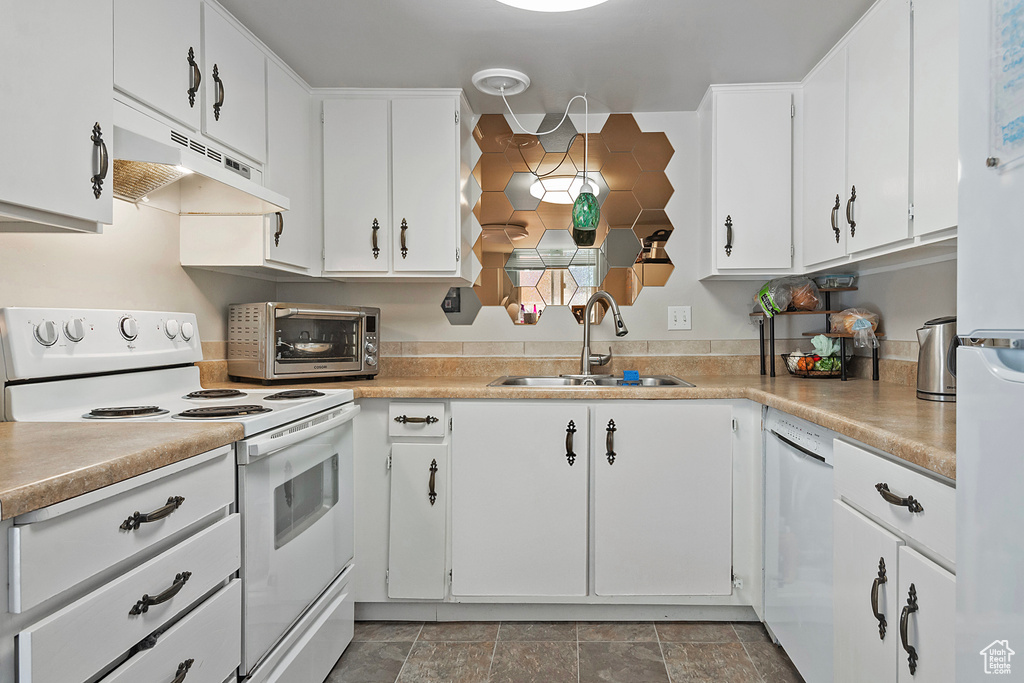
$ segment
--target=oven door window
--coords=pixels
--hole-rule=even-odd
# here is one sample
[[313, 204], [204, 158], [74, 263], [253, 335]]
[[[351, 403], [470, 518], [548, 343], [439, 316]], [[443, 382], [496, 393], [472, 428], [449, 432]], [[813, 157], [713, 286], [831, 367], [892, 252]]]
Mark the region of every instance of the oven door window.
[[276, 357], [277, 364], [340, 363], [360, 363], [361, 336], [361, 321], [359, 317], [345, 318], [322, 318], [297, 316], [277, 320]]
[[327, 459], [284, 482], [274, 489], [274, 537], [275, 549], [280, 548], [299, 536], [338, 503], [339, 498], [338, 483], [338, 454]]

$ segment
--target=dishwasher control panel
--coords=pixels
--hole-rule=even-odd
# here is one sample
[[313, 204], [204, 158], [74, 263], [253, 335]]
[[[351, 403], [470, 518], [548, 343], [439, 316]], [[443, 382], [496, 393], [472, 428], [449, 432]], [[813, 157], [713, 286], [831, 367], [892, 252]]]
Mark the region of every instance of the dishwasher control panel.
[[835, 436], [835, 432], [805, 420], [770, 408], [765, 421], [765, 430], [769, 438], [773, 438], [772, 433], [822, 457], [831, 465], [833, 459], [833, 440]]

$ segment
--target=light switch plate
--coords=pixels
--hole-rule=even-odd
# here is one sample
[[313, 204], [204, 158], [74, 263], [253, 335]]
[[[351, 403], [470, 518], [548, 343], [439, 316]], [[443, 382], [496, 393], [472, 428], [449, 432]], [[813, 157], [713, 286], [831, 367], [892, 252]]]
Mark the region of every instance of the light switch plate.
[[691, 317], [691, 306], [668, 306], [668, 330], [692, 330]]

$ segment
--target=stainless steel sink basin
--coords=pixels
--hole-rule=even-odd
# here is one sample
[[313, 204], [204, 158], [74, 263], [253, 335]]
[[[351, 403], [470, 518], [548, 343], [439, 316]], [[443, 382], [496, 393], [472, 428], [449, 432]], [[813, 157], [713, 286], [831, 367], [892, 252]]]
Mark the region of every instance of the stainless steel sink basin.
[[605, 375], [563, 375], [561, 376], [509, 376], [501, 377], [488, 385], [493, 387], [504, 386], [553, 387], [570, 387], [585, 386], [604, 387], [627, 386], [656, 387], [694, 387], [695, 385], [670, 375], [652, 376], [641, 376], [638, 383], [624, 383], [623, 378]]

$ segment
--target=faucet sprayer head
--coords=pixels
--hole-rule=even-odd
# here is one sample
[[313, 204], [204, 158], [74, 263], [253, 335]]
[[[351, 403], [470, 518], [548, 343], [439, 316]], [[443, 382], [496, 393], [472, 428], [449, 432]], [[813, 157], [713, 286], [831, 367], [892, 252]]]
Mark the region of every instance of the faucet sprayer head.
[[617, 337], [622, 337], [628, 335], [628, 330], [621, 316], [617, 311], [613, 315], [613, 321], [616, 329], [615, 333]]

